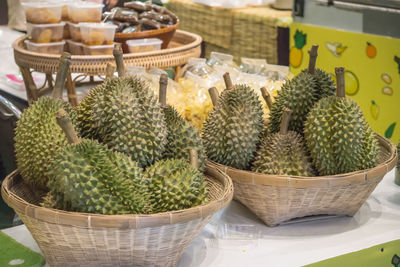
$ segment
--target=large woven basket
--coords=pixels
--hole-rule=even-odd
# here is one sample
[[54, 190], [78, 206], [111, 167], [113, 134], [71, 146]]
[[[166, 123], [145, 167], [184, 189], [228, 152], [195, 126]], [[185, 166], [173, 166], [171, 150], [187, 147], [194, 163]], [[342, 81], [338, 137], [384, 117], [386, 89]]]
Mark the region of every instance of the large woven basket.
[[223, 208], [231, 201], [233, 194], [233, 186], [231, 180], [219, 170], [207, 167], [206, 174], [210, 200], [208, 204], [184, 210], [148, 215], [105, 215], [69, 212], [45, 208], [38, 205], [43, 195], [36, 192], [24, 183], [16, 170], [3, 181], [1, 193], [6, 203], [15, 210], [27, 227], [38, 244], [46, 259], [48, 264], [52, 266], [161, 266], [172, 266], [176, 265], [182, 253], [192, 240], [210, 220], [213, 214]]
[[283, 222], [296, 218], [314, 215], [342, 215], [353, 216], [363, 204], [387, 172], [395, 166], [397, 158], [397, 152], [395, 146], [388, 140], [378, 135], [380, 150], [380, 156], [379, 165], [374, 168], [366, 170], [332, 176], [304, 177], [269, 175], [246, 171], [236, 169], [215, 163], [210, 163], [214, 168], [218, 168], [230, 176], [233, 181], [234, 187], [234, 198], [247, 207], [269, 226], [275, 226]]

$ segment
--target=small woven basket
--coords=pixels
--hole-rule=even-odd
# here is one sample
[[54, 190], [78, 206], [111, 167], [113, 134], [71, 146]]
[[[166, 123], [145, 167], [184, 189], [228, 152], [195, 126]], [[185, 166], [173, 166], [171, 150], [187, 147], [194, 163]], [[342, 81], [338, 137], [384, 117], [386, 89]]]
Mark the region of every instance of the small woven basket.
[[240, 170], [212, 162], [210, 164], [226, 173], [233, 180], [234, 188], [234, 198], [247, 207], [269, 226], [275, 226], [281, 223], [292, 219], [315, 215], [342, 215], [353, 216], [363, 204], [387, 172], [389, 172], [395, 166], [397, 158], [397, 152], [395, 147], [389, 140], [377, 135], [379, 141], [380, 149], [380, 154], [379, 165], [374, 168], [366, 170], [332, 176], [306, 177], [268, 175], [247, 171]]
[[210, 203], [184, 210], [147, 215], [107, 215], [80, 213], [63, 211], [41, 207], [38, 204], [43, 196], [25, 184], [16, 170], [3, 181], [1, 192], [6, 203], [15, 210], [27, 227], [38, 244], [50, 266], [164, 266], [175, 266], [179, 260], [184, 250], [210, 220], [215, 213], [223, 208], [231, 201], [233, 194], [233, 186], [230, 178], [217, 169], [207, 167], [206, 172]]

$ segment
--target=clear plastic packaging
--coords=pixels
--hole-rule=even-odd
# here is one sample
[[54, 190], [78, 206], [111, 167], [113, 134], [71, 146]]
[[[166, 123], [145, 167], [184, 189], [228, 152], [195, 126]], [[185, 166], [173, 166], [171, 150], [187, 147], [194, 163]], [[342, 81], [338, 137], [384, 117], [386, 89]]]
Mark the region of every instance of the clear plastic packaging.
[[25, 39], [25, 43], [26, 45], [28, 50], [39, 53], [48, 54], [60, 54], [62, 53], [64, 49], [65, 41], [58, 42], [52, 43], [36, 43], [26, 40]]
[[38, 43], [42, 43], [59, 42], [63, 39], [63, 35], [65, 23], [61, 22], [62, 23], [52, 24], [35, 24], [27, 23], [27, 32], [29, 39], [33, 42]]
[[70, 33], [69, 26], [66, 22], [63, 30], [63, 39], [70, 39]]
[[109, 45], [113, 43], [114, 39], [115, 31], [117, 27], [117, 26], [112, 24], [106, 23], [79, 23], [80, 31], [82, 37], [82, 41], [85, 45], [94, 46], [105, 45]]
[[89, 46], [82, 44], [83, 50], [84, 55], [112, 55], [113, 53], [113, 49], [114, 45], [113, 44], [109, 45], [91, 46]]
[[62, 6], [60, 3], [50, 2], [25, 2], [21, 3], [24, 8], [26, 17], [26, 22], [34, 24], [52, 24], [61, 22]]
[[82, 38], [80, 30], [79, 24], [75, 24], [70, 22], [67, 22], [67, 24], [69, 27], [69, 31], [71, 39], [76, 42], [81, 42]]
[[214, 71], [211, 67], [206, 64], [206, 59], [204, 58], [191, 58], [188, 60], [188, 64], [187, 71], [189, 71], [192, 73], [202, 77], [205, 77], [209, 75]]
[[69, 52], [73, 55], [83, 55], [83, 47], [82, 43], [71, 41], [73, 40], [67, 40], [66, 43], [67, 41]]
[[72, 3], [68, 4], [68, 11], [69, 19], [72, 23], [89, 22], [101, 22], [103, 4], [101, 4], [90, 2], [75, 2], [77, 3]]
[[129, 40], [125, 43], [128, 45], [130, 54], [131, 53], [139, 53], [153, 51], [157, 50], [161, 50], [162, 40], [155, 38], [148, 38], [150, 39], [145, 39]]
[[215, 65], [220, 65], [233, 67], [234, 68], [239, 68], [233, 60], [234, 59], [232, 55], [218, 52], [212, 52], [211, 51], [210, 58], [207, 62], [208, 65], [212, 67]]

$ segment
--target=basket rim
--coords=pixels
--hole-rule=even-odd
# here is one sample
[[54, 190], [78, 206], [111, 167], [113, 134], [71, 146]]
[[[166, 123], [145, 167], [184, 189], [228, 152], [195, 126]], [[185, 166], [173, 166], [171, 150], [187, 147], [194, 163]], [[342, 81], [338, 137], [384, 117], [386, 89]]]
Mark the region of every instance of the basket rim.
[[[123, 56], [124, 61], [152, 56], [166, 56], [170, 54], [178, 54], [184, 51], [190, 50], [196, 48], [201, 44], [202, 40], [201, 36], [193, 33], [181, 30], [176, 29], [175, 34], [190, 37], [193, 41], [187, 44], [176, 47], [153, 51], [138, 53], [124, 53]], [[14, 50], [14, 54], [16, 52], [23, 56], [29, 56], [44, 60], [54, 60], [59, 61], [60, 55], [52, 54], [46, 54], [30, 51], [24, 48], [23, 43], [28, 37], [26, 34], [13, 42], [12, 46]], [[100, 61], [98, 62], [108, 61], [112, 62], [115, 61], [113, 55], [97, 55], [93, 56], [89, 55], [71, 55], [71, 64], [72, 66], [76, 64], [78, 65], [84, 63], [88, 61]]]
[[118, 215], [108, 215], [65, 211], [42, 207], [29, 203], [10, 190], [13, 181], [17, 178], [19, 174], [18, 170], [15, 170], [4, 179], [1, 188], [1, 194], [5, 202], [18, 213], [49, 223], [67, 225], [90, 228], [107, 228], [130, 229], [135, 229], [168, 225], [188, 222], [197, 219], [203, 219], [215, 213], [228, 205], [232, 199], [233, 195], [233, 185], [232, 181], [225, 173], [206, 162], [206, 171], [205, 173], [208, 177], [218, 181], [222, 185], [223, 194], [217, 199], [209, 202], [205, 204], [187, 209], [146, 215], [142, 214]]
[[178, 29], [180, 25], [180, 20], [178, 19], [176, 23], [168, 27], [164, 28], [139, 32], [127, 33], [120, 33], [116, 32], [115, 34], [115, 38], [123, 39], [126, 38], [146, 38], [146, 36], [151, 36], [160, 34], [164, 34], [168, 32], [171, 32]]
[[395, 167], [397, 160], [397, 150], [394, 144], [392, 143], [386, 138], [376, 134], [377, 138], [379, 142], [379, 146], [385, 148], [391, 152], [390, 157], [385, 161], [372, 168], [348, 173], [325, 176], [303, 177], [299, 176], [279, 175], [262, 174], [251, 171], [241, 170], [217, 163], [210, 160], [210, 164], [226, 173], [234, 182], [257, 185], [264, 185], [282, 187], [294, 187], [298, 188], [311, 187], [316, 187], [320, 188], [322, 187], [343, 186], [377, 180], [375, 179], [380, 179], [387, 173]]

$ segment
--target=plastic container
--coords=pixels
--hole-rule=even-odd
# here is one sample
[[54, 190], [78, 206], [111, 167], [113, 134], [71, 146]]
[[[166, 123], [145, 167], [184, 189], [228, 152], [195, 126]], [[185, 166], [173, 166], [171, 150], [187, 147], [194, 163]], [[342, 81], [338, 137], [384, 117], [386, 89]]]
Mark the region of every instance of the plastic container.
[[78, 42], [75, 42], [71, 40], [67, 40], [68, 48], [69, 52], [73, 55], [82, 55], [84, 54], [83, 49], [83, 44]]
[[38, 2], [25, 2], [21, 3], [25, 10], [26, 22], [34, 24], [52, 24], [61, 22], [62, 4], [58, 3]]
[[65, 42], [65, 41], [58, 42], [52, 43], [36, 43], [26, 40], [25, 43], [27, 47], [28, 50], [39, 53], [48, 54], [62, 54], [64, 48]]
[[91, 46], [89, 46], [82, 44], [83, 50], [84, 55], [93, 55], [91, 56], [98, 55], [112, 55], [114, 46], [113, 44], [109, 45]]
[[70, 22], [67, 22], [67, 24], [69, 28], [69, 33], [72, 40], [76, 42], [81, 42], [82, 39], [80, 29], [79, 24], [75, 24]]
[[92, 46], [107, 45], [113, 44], [114, 40], [114, 37], [117, 26], [112, 24], [106, 23], [79, 23], [80, 30], [82, 37], [82, 42], [86, 45]]
[[63, 30], [63, 39], [68, 39], [72, 38], [70, 36], [70, 33], [69, 26], [66, 22]]
[[87, 22], [101, 22], [103, 4], [101, 4], [90, 2], [77, 2], [75, 3], [69, 3], [68, 8], [69, 20], [74, 23]]
[[30, 40], [36, 43], [42, 43], [59, 42], [63, 39], [63, 35], [65, 23], [61, 22], [62, 23], [52, 24], [35, 24], [27, 23], [27, 33]]
[[131, 53], [139, 53], [153, 51], [157, 50], [161, 50], [161, 48], [162, 40], [155, 38], [148, 38], [150, 39], [145, 39], [129, 40], [125, 43], [128, 45], [129, 51]]

